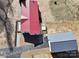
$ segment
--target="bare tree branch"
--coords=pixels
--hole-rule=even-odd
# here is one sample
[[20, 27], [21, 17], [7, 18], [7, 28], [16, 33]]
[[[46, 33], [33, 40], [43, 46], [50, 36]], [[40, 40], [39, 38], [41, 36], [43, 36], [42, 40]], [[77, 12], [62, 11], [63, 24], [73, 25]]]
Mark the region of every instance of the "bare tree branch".
[[[7, 9], [10, 8], [12, 12], [11, 5], [11, 0], [5, 0], [7, 1], [3, 0], [0, 0], [0, 8], [3, 13], [0, 14], [0, 21], [2, 21], [5, 28], [6, 33], [6, 37], [8, 45], [11, 51], [12, 50], [13, 50], [12, 38], [13, 28], [11, 23], [8, 17], [7, 13]], [[12, 1], [13, 1], [14, 0], [12, 0]]]

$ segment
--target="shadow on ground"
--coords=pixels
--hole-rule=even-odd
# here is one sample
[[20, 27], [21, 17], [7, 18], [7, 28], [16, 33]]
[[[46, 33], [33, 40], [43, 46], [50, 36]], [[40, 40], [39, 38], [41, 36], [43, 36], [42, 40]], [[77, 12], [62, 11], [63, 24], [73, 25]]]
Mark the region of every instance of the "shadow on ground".
[[50, 54], [54, 57], [52, 58], [79, 58], [79, 52], [77, 51], [73, 51], [69, 52], [64, 52], [56, 53], [52, 53]]

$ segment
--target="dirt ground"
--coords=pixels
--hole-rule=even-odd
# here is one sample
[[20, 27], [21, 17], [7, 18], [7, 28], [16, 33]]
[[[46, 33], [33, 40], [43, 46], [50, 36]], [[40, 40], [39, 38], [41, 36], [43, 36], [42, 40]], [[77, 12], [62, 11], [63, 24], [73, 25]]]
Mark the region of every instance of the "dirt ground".
[[[70, 31], [74, 33], [75, 39], [77, 40], [78, 50], [79, 50], [79, 18], [78, 18], [78, 13], [77, 12], [78, 11], [78, 6], [79, 6], [79, 0], [73, 0], [73, 3], [72, 3], [73, 5], [76, 5], [76, 7], [74, 7], [72, 6], [71, 10], [72, 9], [72, 14], [70, 14], [70, 11], [68, 12], [69, 14], [62, 13], [63, 14], [59, 13], [59, 14], [61, 14], [61, 15], [57, 15], [55, 14], [53, 15], [53, 12], [56, 11], [54, 10], [54, 11], [51, 11], [50, 6], [49, 5], [50, 3], [49, 2], [50, 0], [38, 0], [39, 8], [41, 12], [42, 18], [44, 24], [45, 23], [48, 29], [48, 34], [50, 34], [50, 33], [56, 33], [56, 32], [67, 32], [67, 31]], [[21, 16], [21, 9], [19, 4], [19, 0], [15, 0], [13, 1], [12, 6], [13, 8], [14, 15], [10, 15], [10, 13], [9, 13], [9, 18], [13, 19], [11, 20], [14, 25], [14, 33], [13, 33], [13, 39], [15, 35], [15, 23], [16, 23], [16, 20], [20, 20], [20, 16]], [[1, 35], [0, 35], [0, 40], [3, 40], [4, 39], [4, 42], [0, 44], [0, 46], [3, 48], [4, 45], [6, 45], [7, 43], [5, 44], [5, 39], [3, 35], [5, 34], [1, 33]], [[22, 57], [26, 57], [26, 54], [28, 54], [29, 52], [26, 53], [26, 52], [25, 52], [22, 54]], [[65, 16], [63, 16], [63, 18], [62, 17], [60, 17], [61, 16], [64, 15], [64, 14], [68, 16], [68, 18], [66, 17], [66, 20], [65, 19], [63, 20], [63, 18], [65, 18]], [[36, 56], [31, 56], [31, 57], [37, 57], [38, 56], [40, 57], [39, 55], [36, 55]], [[45, 53], [47, 51], [49, 52], [48, 48], [47, 50], [45, 49]], [[33, 51], [33, 53], [37, 53], [37, 51]], [[59, 18], [57, 18], [55, 16], [59, 16]], [[61, 20], [55, 20], [60, 18]], [[58, 1], [58, 0], [53, 0], [53, 1]], [[68, 16], [68, 15], [71, 15], [71, 17]], [[75, 8], [75, 11], [74, 11], [74, 8]], [[67, 19], [70, 19], [70, 20], [67, 20]], [[31, 54], [28, 57], [30, 57]], [[71, 6], [71, 4], [69, 6]], [[73, 16], [75, 17], [73, 18]], [[47, 55], [45, 55], [47, 57]], [[52, 12], [52, 15], [51, 12]], [[41, 50], [38, 50], [41, 51]], [[65, 12], [63, 11], [63, 12]], [[72, 14], [74, 14], [72, 15]], [[63, 2], [62, 3], [63, 3]], [[61, 5], [60, 5], [61, 6]], [[76, 15], [76, 16], [75, 15]], [[1, 41], [0, 41], [1, 42]], [[44, 51], [44, 50], [43, 51]], [[31, 53], [32, 53], [32, 52]], [[48, 53], [49, 54], [49, 53]], [[44, 57], [44, 56], [43, 57]]]
[[24, 52], [22, 53], [21, 58], [52, 58], [52, 55], [50, 53], [49, 48], [41, 48], [43, 49], [39, 49], [30, 51]]
[[[74, 33], [75, 39], [77, 40], [78, 50], [79, 50], [79, 33], [78, 33], [79, 32], [79, 19], [78, 16], [79, 16], [78, 12], [79, 12], [78, 9], [79, 8], [79, 0], [69, 0], [74, 2], [71, 2], [71, 4], [68, 4], [69, 2], [67, 3], [70, 8], [72, 9], [68, 12], [69, 14], [65, 14], [66, 12], [65, 12], [63, 10], [61, 11], [61, 9], [58, 8], [58, 7], [56, 7], [57, 8], [59, 9], [59, 12], [58, 13], [59, 15], [56, 15], [56, 13], [54, 13], [55, 12], [55, 10], [52, 11], [51, 9], [50, 6], [52, 6], [52, 5], [50, 5], [50, 2], [49, 2], [50, 0], [38, 0], [39, 8], [41, 12], [41, 15], [42, 15], [42, 21], [43, 21], [43, 23], [45, 23], [48, 29], [48, 34], [50, 34], [50, 33], [56, 33], [56, 32], [67, 32], [67, 31], [70, 31]], [[43, 55], [42, 56], [40, 55], [42, 53], [43, 54], [44, 53], [45, 54], [46, 54], [45, 57], [51, 57], [51, 56], [50, 54], [48, 48], [47, 49], [41, 50], [39, 49], [39, 52], [36, 51], [33, 51], [33, 52], [23, 52], [23, 54], [21, 55], [21, 57], [44, 57]], [[20, 11], [20, 6], [19, 6], [18, 0], [14, 0], [14, 1], [12, 5], [14, 10], [14, 16], [13, 19], [16, 19], [11, 22], [14, 22], [15, 24], [16, 20], [19, 20], [20, 19], [20, 13], [22, 12]], [[63, 9], [63, 7], [62, 6], [63, 5], [63, 2], [61, 1], [60, 5], [62, 3], [62, 5], [59, 6]], [[65, 18], [65, 16], [61, 16], [65, 14], [66, 15], [66, 18]], [[73, 7], [72, 5], [75, 5], [76, 7]], [[59, 16], [59, 18], [57, 18], [55, 16]], [[63, 13], [62, 14], [60, 13], [59, 12], [62, 12], [63, 11]], [[58, 0], [53, 0], [53, 1], [58, 1]], [[26, 55], [29, 55], [29, 56], [26, 56]], [[37, 54], [36, 56], [34, 55]], [[54, 5], [53, 7], [55, 7]], [[72, 12], [71, 14], [70, 12]], [[60, 20], [58, 20], [60, 18]], [[57, 9], [56, 10], [58, 11]], [[53, 13], [54, 13], [54, 16]], [[70, 16], [70, 15], [72, 15]], [[67, 18], [67, 17], [69, 17]], [[56, 19], [58, 19], [56, 20]], [[67, 19], [65, 20], [65, 19]], [[43, 51], [41, 52], [41, 51]], [[38, 55], [38, 54], [40, 54]], [[33, 55], [31, 56], [31, 55]], [[52, 0], [51, 0], [52, 1]], [[59, 1], [60, 2], [60, 1]], [[66, 9], [65, 9], [66, 10]], [[61, 15], [60, 15], [61, 14]], [[62, 18], [63, 17], [63, 18]], [[64, 19], [64, 20], [63, 19]], [[40, 53], [39, 52], [40, 52]], [[43, 52], [43, 53], [42, 53]], [[47, 56], [48, 55], [48, 56]]]
[[[78, 11], [78, 8], [79, 8], [79, 0], [70, 0], [70, 1], [74, 1], [72, 3], [71, 2], [69, 6], [71, 9], [73, 13], [74, 12], [73, 16], [76, 15], [74, 18], [73, 17], [72, 18], [69, 18], [67, 19], [67, 17], [65, 18], [65, 16], [61, 16], [68, 12], [67, 12], [62, 13], [64, 9], [63, 9], [63, 6], [62, 5], [65, 5], [63, 4], [63, 1], [60, 0], [45, 0], [45, 1], [44, 0], [38, 0], [39, 1], [39, 7], [42, 15], [42, 19], [44, 24], [45, 23], [48, 29], [48, 34], [50, 34], [50, 33], [56, 33], [56, 32], [67, 32], [67, 31], [70, 31], [74, 33], [75, 38], [77, 40], [78, 50], [79, 50], [79, 18], [76, 18], [79, 17], [79, 15], [75, 14], [78, 13], [79, 11]], [[52, 5], [49, 5], [50, 4], [49, 1], [55, 1], [55, 2], [58, 2], [58, 5], [54, 5], [54, 3], [52, 2]], [[51, 10], [50, 6], [52, 6], [52, 10]], [[57, 13], [55, 12], [57, 10]], [[55, 14], [58, 14], [58, 15], [55, 15]], [[68, 18], [70, 15], [68, 15]], [[55, 17], [55, 16], [58, 16], [58, 17]], [[72, 5], [72, 7], [70, 7]], [[75, 5], [74, 7], [73, 5]], [[58, 11], [57, 9], [59, 9]], [[77, 12], [75, 12], [77, 10]], [[60, 14], [59, 12], [61, 12]], [[59, 18], [61, 18], [60, 20]], [[63, 10], [60, 9], [63, 9]], [[64, 18], [61, 17], [64, 17]], [[67, 20], [70, 19], [70, 20]], [[67, 8], [65, 10], [67, 9]], [[51, 11], [53, 11], [51, 12]], [[68, 3], [68, 2], [67, 2]], [[54, 6], [53, 5], [54, 5]], [[60, 5], [60, 6], [59, 6]], [[60, 7], [60, 8], [59, 7]], [[74, 9], [75, 8], [75, 9]], [[66, 14], [67, 15], [67, 14]], [[64, 18], [65, 18], [65, 19]], [[59, 19], [59, 20], [58, 20]]]

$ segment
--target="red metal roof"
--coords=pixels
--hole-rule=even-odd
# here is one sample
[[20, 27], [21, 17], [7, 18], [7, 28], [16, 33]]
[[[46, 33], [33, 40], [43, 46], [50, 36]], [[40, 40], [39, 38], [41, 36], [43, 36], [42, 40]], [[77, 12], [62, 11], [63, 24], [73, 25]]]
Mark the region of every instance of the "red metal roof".
[[30, 27], [29, 29], [30, 24], [28, 18], [29, 20], [29, 0], [27, 0], [27, 6], [24, 6], [24, 4], [22, 4], [21, 11], [21, 32], [29, 32]]
[[[36, 34], [40, 34], [40, 26], [39, 21], [38, 8], [38, 4], [36, 0], [29, 0], [31, 1], [28, 0], [27, 6], [22, 5], [22, 16], [20, 17], [24, 16], [25, 17], [21, 19], [21, 31], [23, 32], [27, 32], [31, 34], [32, 35]], [[25, 18], [26, 18], [26, 19], [25, 20]]]

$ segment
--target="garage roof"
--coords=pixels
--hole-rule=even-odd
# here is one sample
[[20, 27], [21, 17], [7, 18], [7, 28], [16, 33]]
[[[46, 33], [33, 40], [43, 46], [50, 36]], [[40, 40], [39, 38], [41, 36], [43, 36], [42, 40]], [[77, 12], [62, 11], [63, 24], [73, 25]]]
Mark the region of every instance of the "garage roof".
[[48, 36], [48, 40], [51, 42], [59, 42], [64, 41], [75, 40], [74, 35], [72, 32], [58, 32], [60, 33], [49, 34]]

